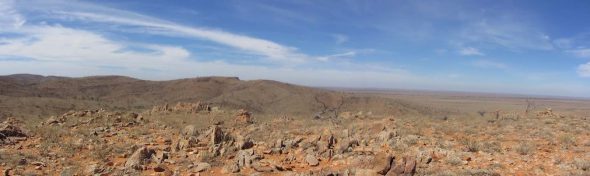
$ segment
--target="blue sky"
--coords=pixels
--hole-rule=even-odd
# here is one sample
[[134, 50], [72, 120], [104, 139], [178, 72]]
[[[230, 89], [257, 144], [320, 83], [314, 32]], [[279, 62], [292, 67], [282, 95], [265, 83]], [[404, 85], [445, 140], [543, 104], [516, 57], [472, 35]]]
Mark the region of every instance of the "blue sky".
[[243, 79], [270, 79], [311, 86], [444, 90], [590, 97], [590, 1], [498, 1], [379, 1], [375, 0], [341, 1], [242, 1], [238, 0], [202, 1], [67, 1], [63, 0], [31, 1], [0, 0], [0, 74], [27, 73], [64, 76], [123, 75], [152, 80], [160, 80], [201, 76], [238, 76]]

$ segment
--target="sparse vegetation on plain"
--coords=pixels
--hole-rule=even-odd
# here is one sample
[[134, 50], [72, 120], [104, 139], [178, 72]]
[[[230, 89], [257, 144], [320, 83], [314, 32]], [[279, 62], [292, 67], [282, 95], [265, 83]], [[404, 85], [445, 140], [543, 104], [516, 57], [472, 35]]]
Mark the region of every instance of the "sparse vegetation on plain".
[[[266, 81], [243, 81], [233, 78], [204, 78], [148, 83], [130, 78], [107, 77], [103, 78], [63, 78], [73, 91], [84, 95], [55, 92], [44, 94], [40, 98], [27, 93], [38, 89], [20, 87], [21, 92], [5, 90], [0, 103], [11, 102], [18, 98], [23, 100], [21, 106], [30, 106], [33, 101], [39, 111], [31, 111], [32, 116], [2, 116], [0, 155], [0, 170], [12, 174], [31, 174], [44, 175], [65, 174], [92, 175], [157, 174], [172, 175], [176, 174], [227, 175], [235, 173], [244, 174], [282, 174], [322, 175], [336, 174], [367, 175], [404, 174], [413, 175], [518, 175], [526, 172], [541, 175], [583, 175], [589, 172], [590, 133], [583, 129], [589, 126], [586, 106], [577, 106], [588, 102], [577, 100], [549, 100], [537, 101], [507, 97], [503, 99], [465, 96], [459, 98], [442, 93], [417, 96], [407, 92], [391, 95], [386, 92], [335, 92]], [[145, 95], [125, 96], [132, 90], [125, 90], [127, 86], [143, 90], [146, 85], [179, 91], [153, 91]], [[12, 106], [4, 106], [6, 114], [24, 114]], [[194, 92], [182, 90], [187, 87], [198, 87]], [[35, 86], [52, 85], [51, 81], [45, 81]], [[75, 99], [83, 99], [92, 103], [79, 103]], [[514, 118], [509, 117], [501, 118], [501, 114], [512, 114]], [[111, 81], [104, 91], [103, 81]], [[34, 77], [32, 82], [45, 79]], [[73, 102], [62, 105], [61, 100]], [[176, 89], [170, 85], [184, 85]], [[216, 86], [215, 90], [209, 90], [209, 86]], [[121, 102], [115, 97], [125, 97]], [[81, 84], [91, 82], [92, 86]]]

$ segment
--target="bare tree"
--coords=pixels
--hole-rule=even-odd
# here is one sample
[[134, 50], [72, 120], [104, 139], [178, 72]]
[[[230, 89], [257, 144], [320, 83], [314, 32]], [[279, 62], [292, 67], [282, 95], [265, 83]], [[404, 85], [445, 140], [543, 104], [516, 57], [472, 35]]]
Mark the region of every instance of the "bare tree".
[[321, 108], [319, 113], [315, 115], [315, 118], [320, 118], [320, 116], [324, 114], [328, 113], [332, 114], [328, 117], [333, 118], [338, 118], [339, 114], [341, 111], [343, 104], [344, 106], [345, 101], [345, 97], [342, 95], [341, 94], [336, 103], [336, 105], [332, 106], [331, 106], [329, 102], [322, 101], [319, 96], [320, 95], [315, 95], [314, 98], [316, 102], [320, 104]]
[[527, 99], [526, 102], [525, 115], [524, 113], [525, 117], [528, 117], [529, 113], [536, 108], [536, 104], [532, 101], [529, 99]]
[[484, 117], [487, 112], [488, 111], [483, 110], [479, 110], [478, 113], [481, 117]]

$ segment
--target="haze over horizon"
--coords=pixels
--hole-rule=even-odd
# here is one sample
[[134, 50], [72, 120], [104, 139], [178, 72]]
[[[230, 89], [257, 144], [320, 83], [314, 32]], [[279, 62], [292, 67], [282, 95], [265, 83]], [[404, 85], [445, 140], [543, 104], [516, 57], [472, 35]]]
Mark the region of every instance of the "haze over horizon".
[[235, 76], [245, 79], [267, 79], [318, 87], [337, 87], [438, 90], [590, 97], [590, 24], [584, 20], [590, 18], [590, 1], [569, 1], [565, 4], [558, 1], [323, 1], [215, 1], [211, 2], [159, 1], [67, 1], [63, 0], [37, 1], [0, 0], [0, 75], [23, 73], [63, 76], [122, 75], [151, 80], [159, 80], [203, 76]]

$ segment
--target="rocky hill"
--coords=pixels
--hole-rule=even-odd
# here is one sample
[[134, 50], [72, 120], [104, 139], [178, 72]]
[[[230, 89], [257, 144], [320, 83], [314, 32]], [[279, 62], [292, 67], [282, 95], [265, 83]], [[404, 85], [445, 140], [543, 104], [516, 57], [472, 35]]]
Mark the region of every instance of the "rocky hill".
[[151, 81], [119, 76], [97, 76], [76, 78], [19, 74], [17, 75], [0, 76], [0, 113], [1, 117], [13, 116], [18, 117], [45, 117], [51, 115], [60, 114], [72, 110], [97, 109], [102, 108], [111, 110], [130, 111], [144, 111], [155, 105], [170, 103], [203, 101], [218, 107], [232, 109], [247, 109], [252, 112], [266, 114], [285, 114], [305, 116], [337, 116], [340, 112], [349, 111], [356, 112], [360, 111], [385, 114], [418, 113], [431, 110], [397, 100], [376, 97], [358, 96], [352, 94], [301, 86], [273, 81], [265, 80], [244, 81], [234, 77], [204, 77], [163, 81]]

